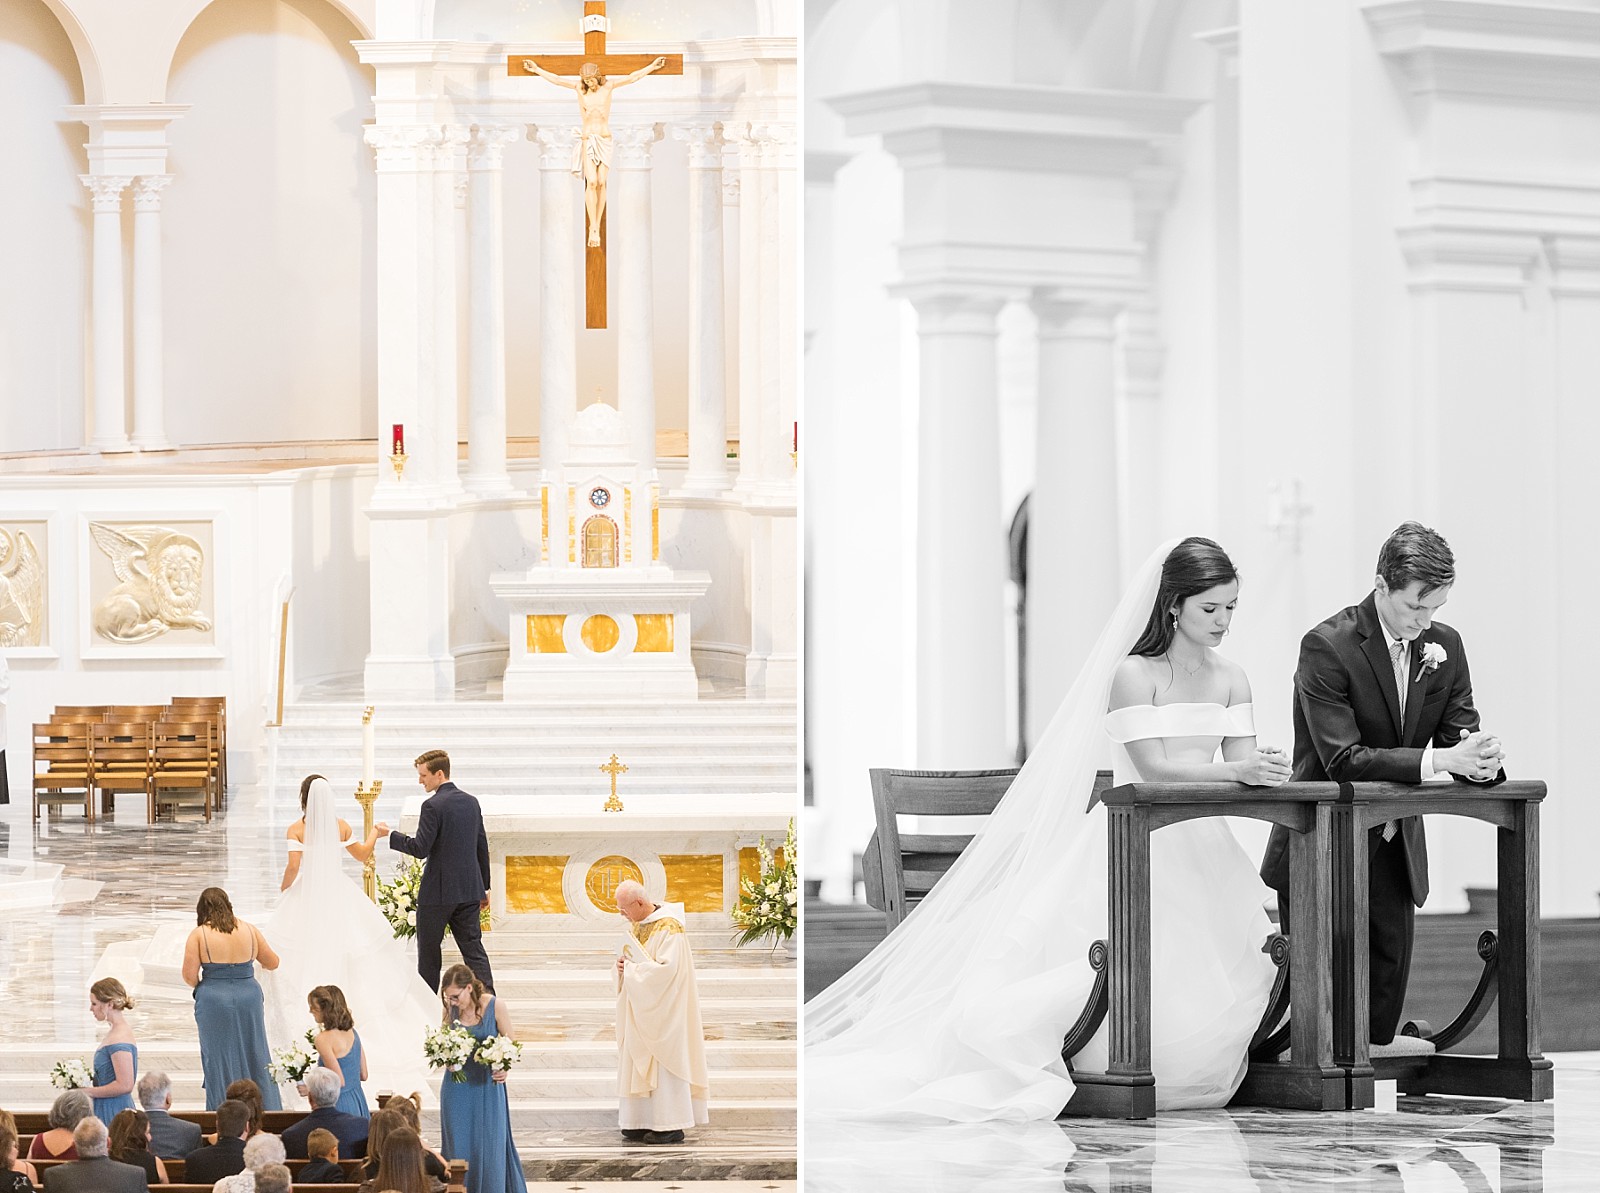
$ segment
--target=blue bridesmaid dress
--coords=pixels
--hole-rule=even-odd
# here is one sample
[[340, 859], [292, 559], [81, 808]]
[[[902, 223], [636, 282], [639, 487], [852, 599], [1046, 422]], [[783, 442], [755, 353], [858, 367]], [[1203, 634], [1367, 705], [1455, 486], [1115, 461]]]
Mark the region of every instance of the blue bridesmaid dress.
[[339, 1071], [344, 1084], [335, 1108], [341, 1112], [366, 1118], [371, 1117], [361, 1083], [361, 1066], [362, 1046], [359, 1033], [353, 1033], [354, 1041], [350, 1050], [345, 1056], [338, 1059]]
[[[440, 1109], [445, 1158], [467, 1160], [466, 1184], [469, 1193], [527, 1193], [520, 1160], [511, 1136], [507, 1085], [493, 1081], [489, 1067], [469, 1060], [464, 1070], [465, 1082], [456, 1082], [451, 1074], [445, 1074], [441, 1084]], [[478, 1041], [496, 1036], [494, 1000], [491, 996], [479, 1024], [465, 1027]]]
[[264, 994], [254, 975], [254, 959], [233, 963], [210, 962], [203, 929], [202, 944], [208, 954], [202, 965], [200, 983], [194, 988], [194, 1011], [199, 1039], [207, 1110], [214, 1110], [224, 1100], [225, 1090], [234, 1081], [249, 1077], [260, 1088], [264, 1110], [282, 1110], [279, 1087], [269, 1074], [270, 1055], [264, 1023]]
[[[137, 1046], [128, 1043], [102, 1044], [95, 1052], [93, 1058], [93, 1081], [96, 1086], [110, 1084], [116, 1077], [113, 1061], [114, 1054], [119, 1051], [129, 1052], [133, 1062], [135, 1082], [138, 1074]], [[116, 1114], [125, 1109], [134, 1109], [132, 1091], [120, 1095], [93, 1098], [93, 1111], [96, 1117], [109, 1127]]]

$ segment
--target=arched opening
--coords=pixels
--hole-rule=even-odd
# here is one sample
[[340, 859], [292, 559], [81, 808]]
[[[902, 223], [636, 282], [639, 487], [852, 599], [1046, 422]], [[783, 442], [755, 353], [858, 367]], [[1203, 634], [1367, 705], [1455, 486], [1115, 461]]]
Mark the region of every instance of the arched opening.
[[588, 568], [608, 568], [617, 566], [618, 561], [616, 524], [608, 517], [596, 515], [589, 518], [583, 525], [583, 567]]

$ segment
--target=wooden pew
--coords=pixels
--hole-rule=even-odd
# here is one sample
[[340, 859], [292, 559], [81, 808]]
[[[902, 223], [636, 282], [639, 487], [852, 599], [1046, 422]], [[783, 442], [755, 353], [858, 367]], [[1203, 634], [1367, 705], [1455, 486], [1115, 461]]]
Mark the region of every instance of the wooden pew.
[[[185, 1163], [184, 1159], [164, 1159], [163, 1163], [169, 1179], [166, 1183], [153, 1183], [148, 1187], [153, 1191], [175, 1191], [183, 1193], [212, 1189], [212, 1183], [190, 1184], [183, 1181]], [[356, 1159], [341, 1159], [340, 1166], [352, 1180], [346, 1184], [296, 1183], [294, 1189], [323, 1193], [340, 1190], [349, 1193], [360, 1183], [358, 1173], [363, 1161]], [[450, 1160], [447, 1165], [449, 1174], [447, 1193], [464, 1193], [468, 1162], [464, 1160]], [[47, 1169], [73, 1163], [68, 1160], [31, 1160], [42, 1180]], [[310, 1161], [303, 1159], [289, 1159], [284, 1162], [295, 1177]], [[19, 1150], [19, 1155], [25, 1156], [25, 1143]]]
[[[1342, 785], [1348, 793], [1335, 812], [1333, 843], [1336, 874], [1334, 916], [1335, 1060], [1348, 1074], [1350, 1109], [1373, 1106], [1375, 1080], [1395, 1079], [1401, 1094], [1442, 1094], [1497, 1097], [1539, 1102], [1553, 1097], [1553, 1064], [1541, 1054], [1539, 883], [1539, 807], [1547, 792], [1543, 781], [1510, 781], [1487, 787], [1457, 783], [1394, 784], [1362, 783]], [[1497, 938], [1493, 943], [1491, 980], [1480, 983], [1480, 1002], [1457, 1017], [1460, 1024], [1495, 1001], [1498, 1017], [1498, 1056], [1460, 1056], [1444, 1051], [1422, 1056], [1373, 1057], [1368, 1036], [1370, 997], [1367, 902], [1369, 829], [1388, 820], [1422, 814], [1464, 816], [1498, 827]]]

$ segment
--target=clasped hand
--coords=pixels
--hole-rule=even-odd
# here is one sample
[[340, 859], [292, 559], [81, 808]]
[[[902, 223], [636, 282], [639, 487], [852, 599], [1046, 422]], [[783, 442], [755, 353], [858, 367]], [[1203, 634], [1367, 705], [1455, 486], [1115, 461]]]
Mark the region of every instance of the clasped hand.
[[1287, 754], [1279, 747], [1257, 747], [1248, 757], [1237, 764], [1239, 782], [1255, 786], [1278, 786], [1288, 781], [1293, 773]]
[[1466, 778], [1482, 781], [1494, 778], [1502, 770], [1505, 758], [1501, 743], [1497, 737], [1482, 731], [1474, 732], [1463, 729], [1459, 732], [1461, 739], [1456, 745], [1434, 752], [1434, 765], [1436, 770], [1448, 771]]

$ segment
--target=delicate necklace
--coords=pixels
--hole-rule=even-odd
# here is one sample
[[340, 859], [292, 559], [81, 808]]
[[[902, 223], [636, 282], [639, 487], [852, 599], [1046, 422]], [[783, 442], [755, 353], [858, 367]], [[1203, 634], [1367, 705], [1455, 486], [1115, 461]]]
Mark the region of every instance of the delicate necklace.
[[1169, 663], [1175, 663], [1179, 668], [1183, 669], [1191, 679], [1205, 666], [1205, 659], [1203, 655], [1200, 660], [1194, 668], [1190, 669], [1186, 664], [1172, 656], [1169, 649], [1167, 656], [1169, 659]]

